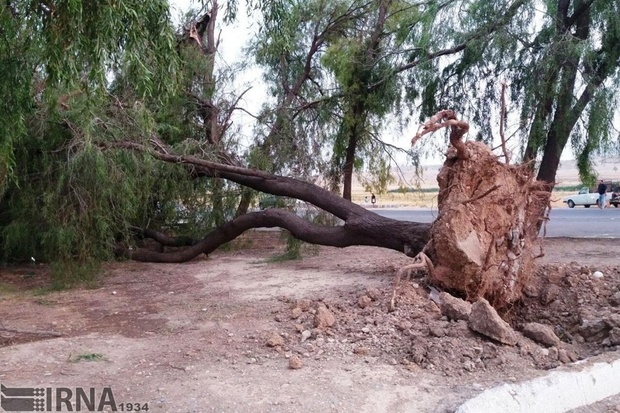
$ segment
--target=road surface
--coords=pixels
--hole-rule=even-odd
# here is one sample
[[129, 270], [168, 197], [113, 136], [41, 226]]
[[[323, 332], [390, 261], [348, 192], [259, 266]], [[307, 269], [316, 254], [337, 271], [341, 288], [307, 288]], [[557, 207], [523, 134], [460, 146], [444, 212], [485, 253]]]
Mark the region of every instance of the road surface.
[[[609, 208], [602, 210], [598, 208], [589, 208], [577, 207], [573, 209], [564, 208], [553, 209], [550, 216], [550, 220], [547, 225], [546, 232], [547, 237], [604, 238], [620, 238], [620, 208]], [[376, 213], [383, 216], [399, 220], [430, 223], [437, 217], [437, 210], [421, 209], [394, 209], [370, 208]]]

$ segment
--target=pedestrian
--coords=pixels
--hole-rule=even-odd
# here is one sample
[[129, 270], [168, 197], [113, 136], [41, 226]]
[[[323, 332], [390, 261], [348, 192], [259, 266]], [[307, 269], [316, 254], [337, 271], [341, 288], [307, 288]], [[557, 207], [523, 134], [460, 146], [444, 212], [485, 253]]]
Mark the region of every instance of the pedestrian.
[[374, 193], [371, 193], [371, 203], [373, 204], [373, 208], [375, 206], [376, 202], [376, 197]]
[[602, 179], [601, 181], [600, 179], [599, 184], [597, 190], [599, 197], [598, 205], [600, 209], [604, 209], [605, 208], [606, 200], [607, 184], [606, 186]]

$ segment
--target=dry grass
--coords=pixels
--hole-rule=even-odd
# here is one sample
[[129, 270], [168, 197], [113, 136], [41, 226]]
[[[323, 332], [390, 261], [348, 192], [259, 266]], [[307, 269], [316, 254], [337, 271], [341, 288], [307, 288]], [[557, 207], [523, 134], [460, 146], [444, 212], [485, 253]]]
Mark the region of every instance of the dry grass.
[[[377, 205], [383, 207], [406, 207], [429, 208], [437, 208], [437, 192], [412, 192], [408, 193], [392, 192], [383, 194], [376, 194], [377, 198]], [[370, 194], [360, 190], [352, 192], [352, 201], [365, 206], [370, 206]]]
[[[387, 208], [426, 208], [437, 209], [437, 192], [420, 192], [407, 193], [391, 192], [384, 194], [376, 194], [377, 198], [377, 206]], [[563, 197], [573, 194], [575, 191], [553, 191], [551, 201], [552, 208], [564, 208], [567, 206], [562, 201]], [[352, 192], [352, 201], [364, 206], [371, 206], [370, 201], [370, 193], [364, 192], [360, 189]]]

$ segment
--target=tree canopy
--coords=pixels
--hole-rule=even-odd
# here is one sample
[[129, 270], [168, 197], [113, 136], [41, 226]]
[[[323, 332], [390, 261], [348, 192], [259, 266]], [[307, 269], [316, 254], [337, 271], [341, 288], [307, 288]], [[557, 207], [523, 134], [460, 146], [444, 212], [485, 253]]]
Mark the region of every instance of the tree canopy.
[[[439, 105], [449, 105], [472, 115], [484, 139], [489, 140], [498, 129], [493, 126], [497, 123], [500, 94], [496, 91], [499, 83], [506, 82], [509, 88], [510, 110], [520, 118], [513, 131], [521, 140], [513, 146], [523, 162], [529, 162], [536, 169], [538, 178], [553, 187], [562, 152], [570, 145], [577, 159], [582, 180], [590, 184], [594, 179], [592, 165], [593, 155], [618, 151], [618, 81], [620, 62], [619, 28], [620, 24], [619, 3], [611, 1], [554, 0], [525, 2], [503, 31], [490, 38], [472, 42], [464, 51], [462, 57], [449, 65], [429, 83], [431, 89], [427, 94], [440, 97]], [[490, 13], [485, 7], [477, 7], [470, 12], [471, 22], [479, 14]]]

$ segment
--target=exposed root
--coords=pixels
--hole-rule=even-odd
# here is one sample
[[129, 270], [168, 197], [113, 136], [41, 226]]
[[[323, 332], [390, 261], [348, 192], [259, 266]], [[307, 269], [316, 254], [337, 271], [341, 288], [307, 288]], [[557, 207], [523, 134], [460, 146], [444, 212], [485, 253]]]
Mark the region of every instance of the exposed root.
[[472, 202], [473, 202], [486, 196], [490, 193], [499, 188], [499, 185], [495, 185], [495, 186], [484, 192], [484, 193], [474, 197], [470, 198], [466, 200], [462, 201], [462, 204], [466, 204]]
[[430, 283], [441, 288], [456, 291], [472, 301], [484, 296], [495, 308], [507, 307], [519, 299], [532, 274], [533, 262], [537, 253], [534, 249], [538, 242], [539, 228], [543, 228], [547, 218], [543, 213], [549, 202], [549, 192], [544, 183], [535, 180], [530, 165], [510, 165], [505, 151], [506, 163], [502, 163], [486, 144], [481, 142], [469, 141], [465, 142], [461, 139], [468, 129], [467, 124], [456, 119], [453, 111], [445, 110], [439, 112], [422, 126], [412, 141], [414, 143], [424, 135], [445, 127], [450, 127], [450, 147], [443, 167], [437, 177], [439, 188], [438, 203], [439, 215], [432, 225], [431, 238], [424, 250], [434, 259], [435, 271], [429, 275]]
[[431, 133], [442, 128], [447, 127], [451, 127], [450, 142], [457, 152], [457, 158], [462, 159], [466, 159], [470, 158], [462, 138], [469, 129], [469, 124], [466, 122], [457, 120], [455, 112], [451, 110], [442, 110], [436, 114], [420, 128], [412, 140], [412, 145], [414, 145], [420, 138], [426, 134]]
[[412, 270], [417, 269], [427, 269], [431, 275], [435, 267], [430, 259], [424, 252], [421, 252], [413, 258], [414, 263], [400, 268], [397, 273], [395, 278], [393, 287], [392, 292], [392, 296], [390, 301], [389, 310], [391, 312], [395, 310], [395, 301], [397, 292], [400, 287], [402, 278], [405, 273], [406, 275], [406, 281], [410, 282]]
[[542, 235], [539, 242], [540, 252], [533, 258], [537, 259], [545, 256], [544, 245], [544, 241], [546, 237], [546, 232], [547, 224], [550, 218], [549, 218], [551, 211], [552, 207], [551, 202], [551, 198], [549, 198], [546, 208], [546, 212], [542, 219], [543, 220], [542, 225]]

